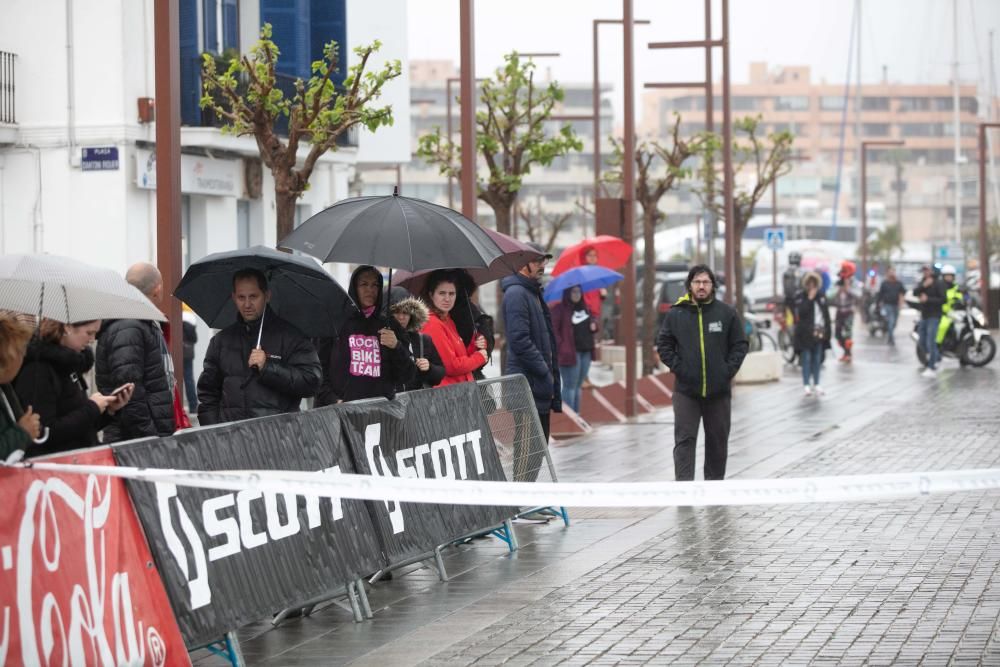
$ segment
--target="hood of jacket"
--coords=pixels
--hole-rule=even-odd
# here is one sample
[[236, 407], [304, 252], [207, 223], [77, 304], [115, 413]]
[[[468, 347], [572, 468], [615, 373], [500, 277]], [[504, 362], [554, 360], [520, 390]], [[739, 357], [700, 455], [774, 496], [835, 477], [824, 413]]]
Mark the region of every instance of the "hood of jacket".
[[361, 308], [358, 298], [357, 284], [359, 277], [362, 273], [370, 271], [375, 273], [378, 277], [378, 287], [374, 313], [377, 314], [381, 312], [383, 308], [384, 298], [384, 279], [381, 273], [374, 266], [368, 265], [359, 266], [352, 274], [349, 285], [348, 295], [357, 306], [360, 312]]
[[814, 271], [809, 271], [804, 274], [801, 279], [800, 283], [803, 288], [805, 288], [806, 284], [809, 279], [814, 279], [817, 283], [818, 289], [822, 289], [823, 283], [822, 276], [821, 278], [820, 274]]
[[89, 346], [78, 352], [60, 344], [40, 339], [36, 337], [29, 344], [24, 363], [39, 362], [48, 363], [62, 374], [78, 373], [82, 374], [88, 372], [94, 364], [94, 354]]
[[541, 293], [541, 285], [539, 281], [527, 277], [520, 273], [516, 273], [505, 277], [501, 281], [501, 289], [506, 292], [510, 287], [517, 286], [521, 286], [534, 292]]
[[429, 318], [429, 311], [426, 305], [421, 300], [414, 297], [407, 297], [393, 303], [390, 307], [391, 314], [402, 313], [410, 315], [409, 325], [405, 329], [410, 332], [415, 332], [420, 330], [427, 322]]

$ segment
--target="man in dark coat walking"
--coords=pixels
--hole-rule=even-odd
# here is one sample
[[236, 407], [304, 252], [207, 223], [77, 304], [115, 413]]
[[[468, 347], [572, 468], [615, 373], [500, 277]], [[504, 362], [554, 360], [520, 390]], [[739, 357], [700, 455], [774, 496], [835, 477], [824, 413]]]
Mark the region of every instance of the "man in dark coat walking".
[[[104, 444], [142, 437], [171, 435], [176, 429], [174, 402], [175, 383], [172, 362], [162, 330], [156, 321], [127, 319], [104, 321], [97, 337], [96, 372], [97, 387], [101, 394], [110, 395], [118, 388], [129, 383], [134, 383], [134, 392], [130, 401], [112, 417], [111, 423], [102, 430]], [[146, 296], [155, 305], [160, 306], [163, 294], [162, 276], [156, 267], [147, 263], [138, 263], [129, 268], [125, 279]]]
[[[502, 312], [507, 341], [507, 352], [503, 374], [521, 374], [526, 377], [541, 424], [546, 446], [550, 433], [550, 412], [562, 412], [561, 388], [557, 362], [557, 347], [549, 310], [544, 301], [540, 282], [547, 260], [553, 256], [536, 247], [543, 256], [539, 261], [530, 262], [517, 273], [502, 279], [501, 286], [503, 290]], [[514, 452], [514, 481], [535, 481], [545, 453], [540, 446], [534, 446], [523, 433], [515, 435]]]
[[276, 315], [267, 305], [270, 298], [266, 277], [259, 270], [248, 269], [235, 272], [233, 279], [233, 300], [238, 310], [238, 321], [217, 333], [210, 341], [198, 385], [198, 417], [202, 426], [298, 411], [301, 400], [315, 395], [321, 383], [321, 367], [315, 347], [298, 329]]
[[674, 451], [675, 478], [679, 481], [694, 480], [695, 450], [700, 421], [705, 424], [705, 453], [704, 476], [705, 480], [722, 480], [725, 476], [731, 415], [731, 383], [749, 350], [741, 319], [732, 307], [718, 300], [715, 295], [716, 277], [708, 266], [698, 265], [690, 270], [686, 280], [687, 293], [677, 301], [664, 318], [656, 340], [657, 350], [661, 359], [677, 377], [673, 397], [675, 446]]

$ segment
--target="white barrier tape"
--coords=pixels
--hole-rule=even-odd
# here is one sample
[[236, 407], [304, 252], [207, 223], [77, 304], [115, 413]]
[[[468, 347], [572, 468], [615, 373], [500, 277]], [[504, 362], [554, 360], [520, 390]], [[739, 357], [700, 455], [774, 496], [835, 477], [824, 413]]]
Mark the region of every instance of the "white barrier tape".
[[509, 506], [638, 507], [819, 503], [892, 499], [933, 494], [1000, 489], [1000, 468], [989, 469], [776, 479], [742, 479], [694, 482], [560, 483], [501, 482], [385, 477], [351, 474], [324, 474], [296, 471], [193, 471], [47, 463], [16, 463], [6, 467], [58, 473], [90, 474], [195, 487], [235, 491], [247, 489], [271, 493], [293, 493], [312, 496], [426, 503]]

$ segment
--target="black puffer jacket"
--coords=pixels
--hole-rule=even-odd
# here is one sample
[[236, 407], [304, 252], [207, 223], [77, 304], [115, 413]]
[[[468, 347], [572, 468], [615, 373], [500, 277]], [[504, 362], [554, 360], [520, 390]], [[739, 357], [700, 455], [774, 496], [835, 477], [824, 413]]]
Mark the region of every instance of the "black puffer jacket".
[[263, 332], [260, 346], [269, 358], [261, 371], [248, 367], [249, 356], [256, 345], [261, 319], [247, 324], [242, 319], [217, 333], [210, 341], [204, 361], [203, 371], [198, 380], [198, 416], [200, 425], [216, 424], [297, 411], [302, 399], [316, 394], [321, 382], [321, 367], [315, 347], [299, 330], [279, 317], [268, 307], [263, 318]]
[[687, 396], [698, 398], [729, 395], [731, 391], [731, 381], [738, 371], [748, 351], [748, 345], [741, 321], [734, 308], [716, 299], [704, 304], [697, 304], [688, 293], [677, 301], [664, 318], [657, 336], [656, 345], [660, 358], [676, 376], [675, 391]]
[[164, 362], [166, 346], [160, 326], [151, 320], [105, 320], [99, 333], [96, 360], [96, 378], [98, 389], [102, 394], [108, 395], [125, 383], [132, 382], [135, 386], [132, 398], [126, 406], [113, 417], [103, 433], [104, 444], [143, 437], [171, 435], [175, 428], [172, 388]]
[[[401, 342], [405, 334], [395, 318], [387, 315], [383, 306], [384, 286], [381, 274], [376, 271], [379, 277], [378, 296], [374, 310], [368, 318], [358, 310], [338, 328], [338, 338], [325, 339], [320, 346], [320, 359], [323, 365], [323, 382], [316, 401], [317, 407], [333, 404], [339, 400], [348, 401], [377, 397], [394, 398], [396, 387], [412, 382], [416, 369], [405, 344], [398, 344], [394, 350], [380, 345], [380, 329], [391, 328]], [[348, 294], [357, 303], [357, 280], [362, 273], [373, 270], [372, 266], [360, 266], [352, 273]]]
[[46, 443], [31, 446], [26, 452], [28, 456], [40, 456], [99, 444], [98, 433], [110, 420], [109, 416], [101, 413], [96, 404], [88, 398], [87, 386], [83, 376], [94, 365], [94, 356], [89, 347], [79, 352], [49, 341], [41, 341], [36, 338], [29, 346], [25, 362], [14, 383], [21, 404], [31, 406], [40, 417], [42, 427], [50, 429]]
[[397, 386], [397, 391], [408, 391], [437, 386], [447, 374], [445, 368], [431, 336], [420, 333], [420, 329], [426, 324], [429, 318], [429, 312], [425, 304], [417, 298], [408, 297], [393, 302], [390, 308], [392, 315], [398, 312], [408, 314], [410, 318], [404, 334], [403, 342], [413, 359], [424, 358], [428, 360], [430, 366], [426, 372], [417, 370], [412, 380]]

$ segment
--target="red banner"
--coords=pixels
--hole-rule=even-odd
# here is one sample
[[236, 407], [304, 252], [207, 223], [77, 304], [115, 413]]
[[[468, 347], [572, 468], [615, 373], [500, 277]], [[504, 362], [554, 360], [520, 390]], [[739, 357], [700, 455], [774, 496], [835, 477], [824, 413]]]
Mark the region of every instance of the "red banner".
[[[0, 468], [0, 633], [0, 665], [190, 665], [190, 661], [123, 480], [92, 475], [54, 475], [29, 470]], [[114, 466], [114, 460], [109, 447], [48, 459], [53, 462]]]

